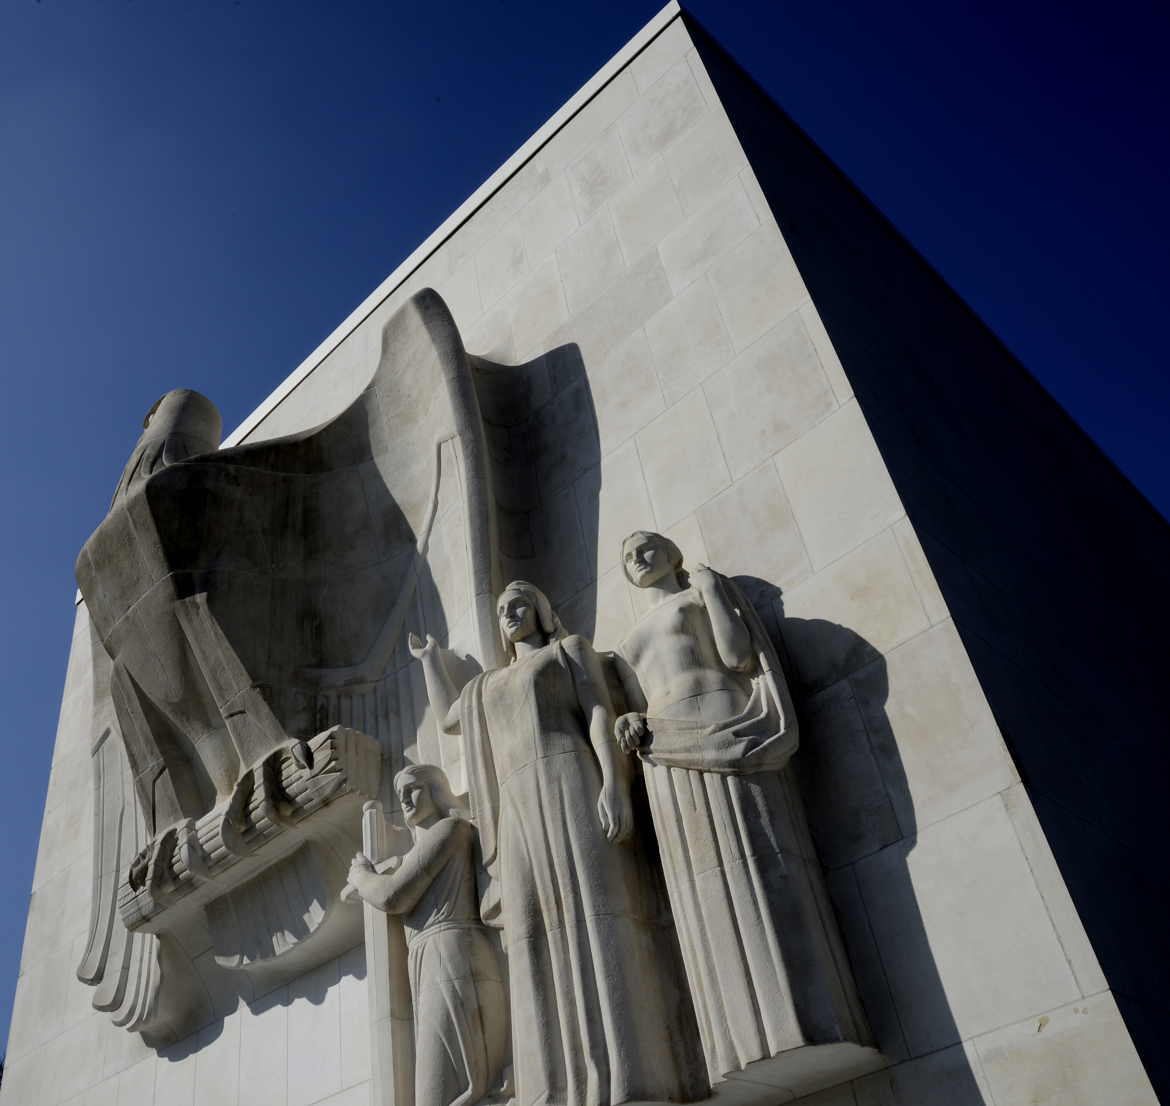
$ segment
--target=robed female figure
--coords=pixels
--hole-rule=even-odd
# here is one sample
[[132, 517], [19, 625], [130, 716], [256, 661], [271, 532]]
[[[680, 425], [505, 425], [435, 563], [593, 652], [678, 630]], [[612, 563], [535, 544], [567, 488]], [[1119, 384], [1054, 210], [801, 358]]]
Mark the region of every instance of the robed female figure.
[[461, 732], [469, 792], [489, 882], [484, 916], [502, 926], [509, 971], [516, 1099], [521, 1106], [612, 1106], [625, 1101], [690, 1101], [708, 1093], [686, 996], [656, 914], [652, 879], [639, 849], [630, 839], [633, 827], [629, 766], [612, 738], [614, 716], [599, 658], [586, 639], [566, 634], [542, 591], [520, 580], [509, 585], [498, 598], [497, 614], [508, 660], [507, 666], [477, 675], [460, 691], [451, 681], [433, 637], [424, 644], [411, 634], [411, 651], [423, 664], [432, 707], [448, 732]]

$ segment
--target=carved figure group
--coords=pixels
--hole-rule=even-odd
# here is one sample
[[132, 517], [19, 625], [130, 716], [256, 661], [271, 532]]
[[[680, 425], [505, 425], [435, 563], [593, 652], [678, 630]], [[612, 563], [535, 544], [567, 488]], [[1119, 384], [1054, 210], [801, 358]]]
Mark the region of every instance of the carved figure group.
[[[805, 851], [783, 769], [798, 744], [792, 706], [774, 650], [755, 612], [732, 581], [702, 566], [688, 574], [678, 547], [660, 534], [638, 531], [621, 546], [625, 576], [652, 601], [615, 653], [602, 658], [583, 637], [567, 634], [543, 591], [524, 581], [512, 582], [499, 596], [496, 611], [507, 663], [456, 686], [435, 638], [410, 635], [410, 653], [421, 662], [432, 708], [444, 731], [460, 735], [474, 831], [435, 767], [411, 767], [400, 774], [399, 796], [415, 845], [393, 873], [379, 875], [360, 854], [349, 876], [363, 899], [407, 917], [416, 1012], [416, 1106], [466, 1106], [495, 1076], [471, 1060], [497, 1055], [489, 1026], [503, 993], [476, 991], [489, 983], [487, 952], [472, 952], [481, 921], [500, 928], [507, 967], [516, 1102], [610, 1106], [627, 1101], [684, 1102], [702, 1098], [723, 1075], [805, 1044], [846, 1040], [844, 987], [802, 862]], [[435, 927], [450, 934], [436, 955], [470, 981], [466, 994], [426, 958], [427, 934]], [[654, 830], [637, 825], [631, 786], [640, 762]], [[454, 1000], [480, 1003], [477, 1016], [451, 1016]], [[609, 665], [626, 710], [616, 715], [605, 666]], [[674, 924], [663, 927], [660, 890], [664, 882]], [[452, 1071], [452, 1057], [462, 1057], [466, 1070]]]

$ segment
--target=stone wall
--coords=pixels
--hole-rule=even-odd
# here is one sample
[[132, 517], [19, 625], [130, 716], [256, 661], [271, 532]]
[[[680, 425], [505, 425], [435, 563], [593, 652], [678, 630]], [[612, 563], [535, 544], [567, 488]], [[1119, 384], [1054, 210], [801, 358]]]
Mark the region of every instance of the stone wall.
[[[785, 653], [803, 729], [798, 762], [808, 813], [867, 1014], [891, 1068], [804, 1100], [822, 1106], [1008, 1106], [1031, 1101], [1137, 1106], [1155, 1101], [1011, 758], [841, 363], [681, 18], [669, 8], [479, 194], [254, 414], [232, 441], [256, 441], [316, 425], [341, 411], [373, 373], [385, 320], [420, 287], [442, 294], [483, 373], [514, 373], [542, 430], [523, 461], [532, 467], [523, 540], [500, 536], [506, 565], [544, 585], [568, 626], [611, 648], [636, 618], [636, 597], [617, 565], [621, 537], [637, 528], [655, 528], [675, 539], [688, 558], [736, 576], [768, 619]], [[226, 996], [214, 1020], [192, 1038], [157, 1054], [89, 1008], [91, 993], [72, 978], [86, 934], [85, 899], [91, 876], [89, 632], [80, 607], [45, 814], [0, 1104], [366, 1106], [370, 1065], [362, 948], [248, 1004]], [[416, 679], [420, 751], [434, 758], [438, 739]], [[508, 437], [507, 413], [484, 409], [499, 463]], [[430, 558], [459, 558], [460, 529], [437, 532]]]

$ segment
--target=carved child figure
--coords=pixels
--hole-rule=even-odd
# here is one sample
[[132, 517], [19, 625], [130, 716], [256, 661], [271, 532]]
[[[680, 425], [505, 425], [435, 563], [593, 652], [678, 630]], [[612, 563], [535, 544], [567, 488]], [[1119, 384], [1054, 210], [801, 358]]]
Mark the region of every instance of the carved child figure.
[[479, 918], [474, 826], [466, 819], [441, 768], [431, 765], [409, 765], [396, 775], [394, 785], [415, 844], [389, 871], [380, 872], [359, 852], [349, 870], [349, 881], [360, 897], [379, 909], [402, 917], [407, 937], [415, 1042], [415, 1106], [471, 1106], [499, 1088], [508, 1050], [508, 1012], [504, 985], [493, 940]]
[[732, 581], [703, 566], [687, 574], [679, 547], [662, 535], [638, 530], [623, 541], [622, 562], [628, 580], [651, 597], [652, 605], [620, 644], [617, 663], [631, 711], [617, 720], [614, 731], [621, 747], [640, 756], [666, 880], [710, 1074], [714, 1079], [803, 1045], [860, 1039], [864, 1031], [855, 1021], [846, 997], [848, 985], [836, 967], [836, 932], [819, 919], [819, 871], [807, 845], [801, 808], [783, 769], [798, 745], [795, 718], [778, 659], [757, 615]]

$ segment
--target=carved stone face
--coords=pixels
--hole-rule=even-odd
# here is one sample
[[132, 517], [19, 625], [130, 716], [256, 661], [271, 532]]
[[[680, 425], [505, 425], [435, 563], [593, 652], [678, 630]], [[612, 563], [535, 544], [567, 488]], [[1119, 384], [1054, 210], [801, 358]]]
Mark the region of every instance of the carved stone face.
[[630, 536], [623, 544], [623, 566], [628, 579], [639, 588], [649, 587], [674, 574], [676, 569], [667, 541], [660, 534], [639, 532]]
[[497, 608], [500, 630], [505, 640], [514, 643], [525, 640], [538, 630], [538, 617], [535, 603], [530, 596], [520, 591], [505, 591], [500, 597]]
[[417, 825], [426, 821], [437, 810], [427, 782], [408, 776], [399, 782], [397, 790], [405, 821], [409, 825]]

